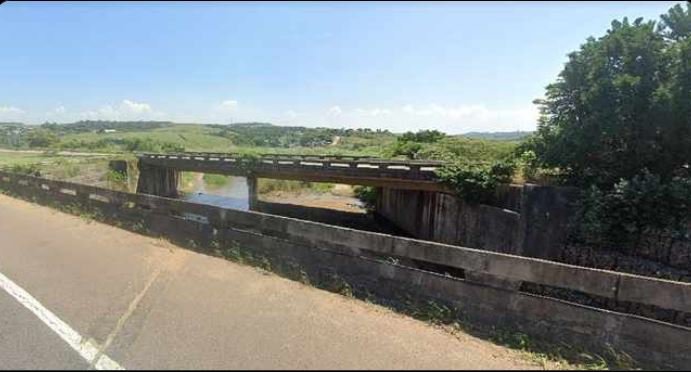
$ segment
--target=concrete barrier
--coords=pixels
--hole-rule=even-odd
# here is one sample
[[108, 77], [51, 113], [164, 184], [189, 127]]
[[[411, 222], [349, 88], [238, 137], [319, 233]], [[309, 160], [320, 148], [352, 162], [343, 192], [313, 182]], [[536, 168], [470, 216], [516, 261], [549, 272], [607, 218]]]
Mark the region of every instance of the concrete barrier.
[[295, 262], [318, 276], [328, 272], [336, 272], [360, 288], [393, 299], [405, 292], [421, 299], [431, 298], [457, 307], [470, 317], [486, 323], [507, 325], [546, 339], [600, 347], [608, 345], [628, 353], [640, 362], [651, 367], [691, 368], [691, 329], [638, 316], [595, 308], [513, 290], [508, 290], [399, 264], [381, 258], [392, 257], [445, 266], [505, 279], [569, 289], [617, 300], [628, 301], [691, 313], [691, 284], [569, 265], [543, 260], [363, 231], [256, 212], [228, 209], [153, 196], [114, 191], [88, 186], [0, 172], [0, 188], [22, 197], [44, 203], [74, 204], [97, 213], [109, 221], [124, 221], [144, 227], [151, 233], [164, 235], [177, 242], [195, 241], [195, 246], [208, 247], [238, 244], [273, 258], [278, 262]]

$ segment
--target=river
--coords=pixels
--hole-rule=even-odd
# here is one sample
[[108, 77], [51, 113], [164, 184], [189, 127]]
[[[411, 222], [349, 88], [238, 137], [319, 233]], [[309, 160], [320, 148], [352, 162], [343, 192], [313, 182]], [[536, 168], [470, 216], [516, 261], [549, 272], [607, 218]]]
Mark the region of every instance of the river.
[[203, 173], [191, 173], [183, 174], [183, 178], [180, 189], [182, 199], [193, 202], [212, 205], [221, 207], [245, 210], [249, 209], [248, 190], [245, 177], [225, 176], [219, 176], [215, 175], [205, 178]]

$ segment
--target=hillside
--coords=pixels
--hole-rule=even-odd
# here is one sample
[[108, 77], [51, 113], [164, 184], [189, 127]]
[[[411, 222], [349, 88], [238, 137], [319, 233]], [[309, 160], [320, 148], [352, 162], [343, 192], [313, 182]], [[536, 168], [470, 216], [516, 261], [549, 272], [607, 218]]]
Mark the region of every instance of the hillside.
[[[395, 156], [408, 156], [405, 151], [396, 151], [395, 147], [408, 135], [396, 134], [386, 130], [330, 128], [312, 128], [297, 126], [279, 126], [268, 123], [253, 122], [226, 124], [186, 124], [163, 121], [80, 121], [66, 124], [48, 123], [36, 126], [26, 126], [19, 123], [4, 123], [0, 128], [0, 147], [19, 148], [33, 148], [101, 152], [178, 152], [182, 151], [231, 152], [359, 155], [384, 157]], [[459, 136], [447, 136], [439, 132], [440, 138], [430, 142], [424, 139], [416, 156], [432, 159], [462, 158], [488, 160], [509, 153], [521, 139], [530, 132], [471, 133]]]
[[523, 139], [532, 134], [532, 131], [514, 131], [510, 132], [469, 132], [462, 135], [468, 138], [480, 139], [493, 140], [518, 140]]

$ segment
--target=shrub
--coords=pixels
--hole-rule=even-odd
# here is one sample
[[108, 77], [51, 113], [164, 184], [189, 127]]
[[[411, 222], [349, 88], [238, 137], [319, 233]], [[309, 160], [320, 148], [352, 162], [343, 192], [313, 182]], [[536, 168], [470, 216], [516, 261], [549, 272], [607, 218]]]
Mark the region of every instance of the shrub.
[[437, 170], [437, 175], [441, 181], [454, 189], [458, 195], [465, 201], [472, 204], [476, 204], [480, 203], [491, 204], [494, 200], [495, 191], [497, 186], [502, 183], [510, 183], [515, 167], [515, 163], [508, 161], [497, 161], [492, 163], [455, 162], [445, 165]]
[[652, 232], [670, 234], [676, 240], [689, 239], [688, 225], [691, 220], [691, 177], [676, 176], [665, 183], [658, 175], [650, 173], [647, 169], [628, 180], [622, 179], [609, 190], [593, 186], [585, 191], [577, 207], [574, 236], [579, 241], [598, 246], [624, 251], [639, 244], [644, 234]]
[[58, 143], [59, 140], [56, 134], [49, 130], [43, 129], [35, 129], [28, 132], [27, 137], [27, 141], [29, 146], [33, 148], [45, 148], [50, 147]]
[[16, 164], [9, 167], [9, 171], [14, 173], [28, 175], [37, 177], [41, 176], [40, 168], [39, 164], [32, 163], [30, 164]]
[[364, 205], [366, 209], [371, 211], [375, 208], [379, 192], [378, 188], [370, 186], [356, 186], [352, 189], [355, 195]]

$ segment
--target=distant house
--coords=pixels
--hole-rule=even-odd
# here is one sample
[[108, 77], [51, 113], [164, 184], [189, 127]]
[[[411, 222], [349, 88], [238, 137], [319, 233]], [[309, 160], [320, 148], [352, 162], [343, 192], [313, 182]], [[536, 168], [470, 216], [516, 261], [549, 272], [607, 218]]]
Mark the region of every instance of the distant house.
[[118, 131], [114, 129], [113, 129], [104, 129], [103, 128], [102, 133], [113, 133]]

